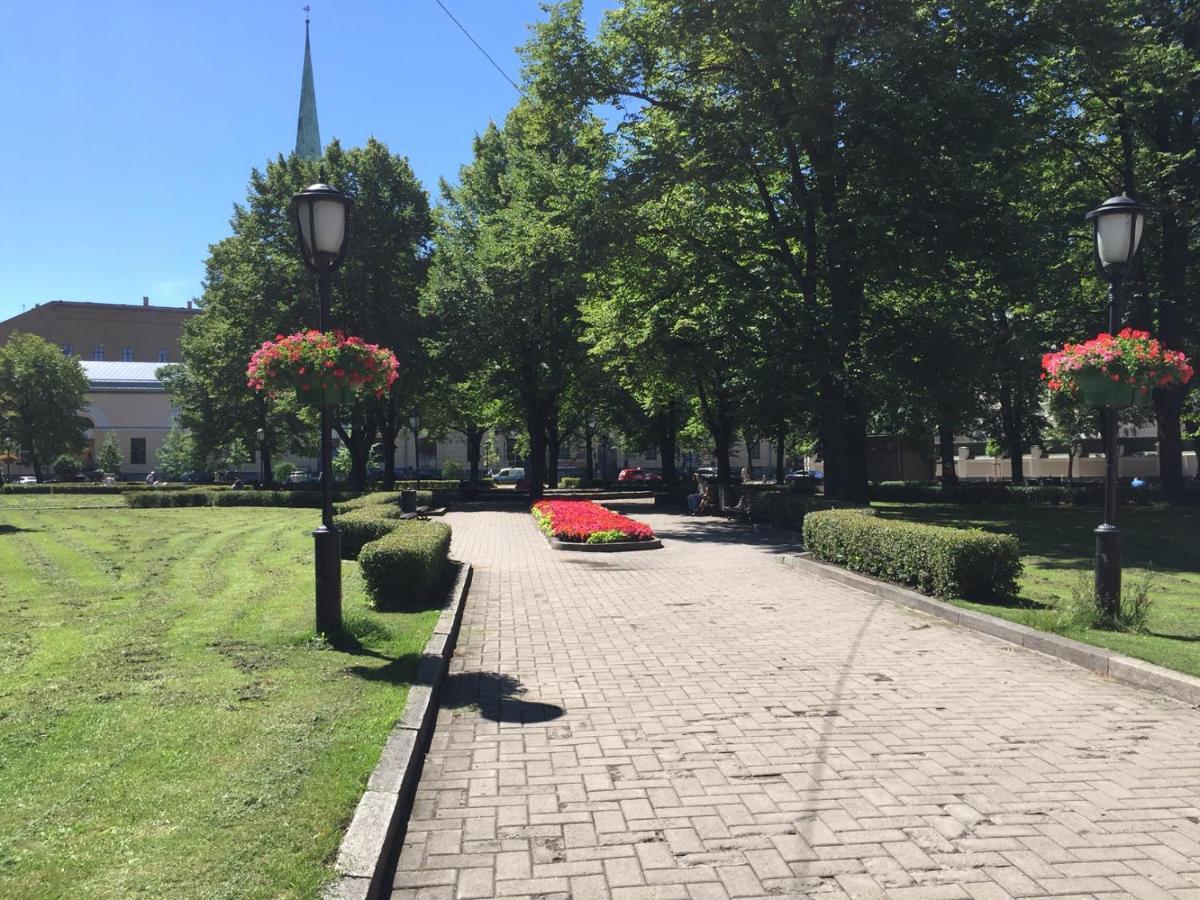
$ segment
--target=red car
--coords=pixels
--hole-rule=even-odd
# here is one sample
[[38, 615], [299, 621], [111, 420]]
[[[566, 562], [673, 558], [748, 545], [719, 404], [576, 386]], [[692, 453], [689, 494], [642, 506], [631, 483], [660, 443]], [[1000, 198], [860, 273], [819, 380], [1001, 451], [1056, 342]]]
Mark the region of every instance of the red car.
[[648, 471], [639, 467], [622, 469], [619, 473], [617, 478], [618, 482], [661, 482], [662, 478], [659, 474]]

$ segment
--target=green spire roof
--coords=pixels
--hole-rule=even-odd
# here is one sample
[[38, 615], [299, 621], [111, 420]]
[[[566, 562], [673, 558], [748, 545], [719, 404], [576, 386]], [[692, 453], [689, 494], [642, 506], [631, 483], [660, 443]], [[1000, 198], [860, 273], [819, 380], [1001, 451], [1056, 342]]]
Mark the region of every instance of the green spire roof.
[[306, 16], [306, 35], [302, 82], [295, 151], [297, 155], [304, 159], [316, 160], [321, 158], [322, 152], [317, 113], [309, 37], [309, 24]]

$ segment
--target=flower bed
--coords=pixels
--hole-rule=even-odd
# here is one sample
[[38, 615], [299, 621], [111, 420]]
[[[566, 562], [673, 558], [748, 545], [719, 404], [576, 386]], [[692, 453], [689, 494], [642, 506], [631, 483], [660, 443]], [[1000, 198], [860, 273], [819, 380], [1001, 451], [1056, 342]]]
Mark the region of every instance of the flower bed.
[[541, 500], [533, 505], [531, 512], [544, 532], [553, 539], [568, 543], [601, 544], [643, 542], [654, 541], [655, 535], [649, 526], [613, 512], [589, 500]]

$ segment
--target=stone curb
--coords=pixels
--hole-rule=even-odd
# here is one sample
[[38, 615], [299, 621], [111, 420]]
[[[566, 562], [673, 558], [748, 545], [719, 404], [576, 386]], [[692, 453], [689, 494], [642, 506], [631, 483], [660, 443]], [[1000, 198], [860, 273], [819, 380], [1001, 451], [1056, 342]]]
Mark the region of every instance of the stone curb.
[[473, 572], [472, 565], [466, 564], [461, 568], [453, 589], [451, 601], [443, 611], [418, 663], [417, 675], [409, 691], [402, 715], [390, 734], [338, 850], [336, 869], [339, 877], [324, 893], [325, 900], [366, 900], [388, 894], [393, 852], [402, 840], [425, 756], [430, 744], [436, 722], [439, 693], [446, 677], [460, 627]]
[[620, 552], [659, 549], [663, 546], [658, 538], [646, 541], [617, 542], [602, 544], [590, 544], [566, 542], [548, 538], [548, 542], [554, 550], [584, 552]]
[[852, 572], [837, 566], [815, 560], [806, 555], [782, 555], [779, 560], [783, 564], [862, 591], [867, 594], [897, 603], [1007, 642], [1071, 663], [1125, 684], [1149, 690], [1195, 706], [1200, 706], [1200, 679], [1064, 637], [949, 604], [906, 588]]

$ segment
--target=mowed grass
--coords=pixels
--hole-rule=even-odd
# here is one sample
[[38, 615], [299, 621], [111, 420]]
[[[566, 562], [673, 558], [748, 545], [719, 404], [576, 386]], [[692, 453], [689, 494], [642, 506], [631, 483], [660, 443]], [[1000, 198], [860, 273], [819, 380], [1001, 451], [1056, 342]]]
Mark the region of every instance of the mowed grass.
[[1121, 508], [1118, 519], [1123, 538], [1124, 588], [1127, 593], [1149, 571], [1153, 573], [1153, 606], [1145, 633], [1136, 634], [1070, 627], [1062, 611], [1074, 586], [1091, 577], [1094, 561], [1094, 529], [1102, 517], [1100, 510], [1090, 508], [977, 505], [875, 503], [878, 514], [941, 525], [975, 527], [1018, 535], [1025, 569], [1020, 583], [1021, 595], [1017, 604], [959, 604], [1044, 630], [1051, 631], [1200, 677], [1200, 511], [1192, 509], [1153, 508]]
[[52, 509], [105, 508], [123, 508], [127, 506], [120, 495], [110, 494], [0, 494], [0, 511], [11, 509], [40, 510]]
[[381, 614], [367, 608], [356, 564], [344, 564], [346, 619], [355, 638], [336, 651], [313, 639], [312, 538], [317, 513], [308, 510], [212, 509], [131, 510], [113, 509], [0, 512], [0, 897], [314, 897], [329, 878], [337, 846], [390, 729], [401, 712], [417, 658], [436, 621], [437, 611]]

